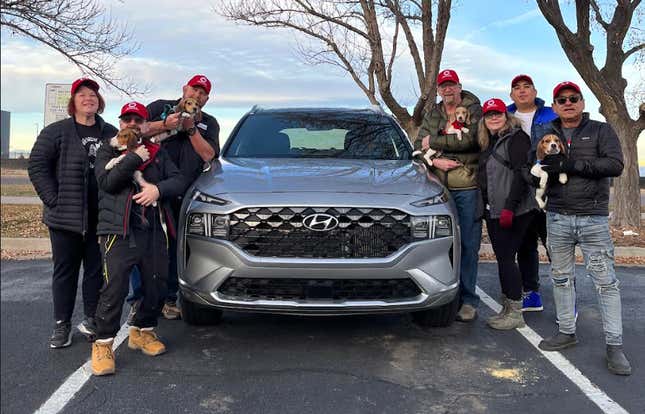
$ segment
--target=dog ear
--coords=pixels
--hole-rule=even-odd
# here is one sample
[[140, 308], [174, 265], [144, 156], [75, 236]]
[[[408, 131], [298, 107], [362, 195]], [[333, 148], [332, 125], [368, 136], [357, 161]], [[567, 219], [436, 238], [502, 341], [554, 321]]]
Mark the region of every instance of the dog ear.
[[566, 154], [567, 149], [566, 148], [566, 147], [562, 141], [558, 139], [558, 145], [560, 149], [561, 154]]
[[470, 113], [466, 107], [465, 114], [466, 112], [465, 120], [465, 124], [470, 124], [471, 122], [471, 117]]
[[200, 122], [202, 119], [202, 114], [201, 109], [199, 105], [196, 105], [196, 111], [194, 115], [194, 119], [196, 122]]
[[546, 143], [545, 138], [542, 138], [538, 143], [536, 152], [536, 156], [539, 161], [543, 160], [545, 156], [545, 150], [544, 148]]

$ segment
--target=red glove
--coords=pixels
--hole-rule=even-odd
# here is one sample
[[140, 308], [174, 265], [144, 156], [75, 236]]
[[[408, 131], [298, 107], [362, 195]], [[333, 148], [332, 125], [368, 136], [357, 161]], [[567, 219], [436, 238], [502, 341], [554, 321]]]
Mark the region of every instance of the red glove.
[[499, 221], [501, 227], [507, 229], [512, 227], [512, 223], [514, 215], [512, 211], [507, 209], [503, 209], [500, 216]]

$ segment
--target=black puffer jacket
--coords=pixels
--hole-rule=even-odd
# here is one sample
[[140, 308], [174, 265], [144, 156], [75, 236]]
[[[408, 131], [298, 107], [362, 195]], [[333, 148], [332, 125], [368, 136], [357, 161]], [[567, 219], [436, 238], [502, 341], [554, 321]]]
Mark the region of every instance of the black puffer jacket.
[[[44, 205], [43, 214], [43, 222], [51, 228], [70, 231], [83, 234], [88, 230], [88, 213], [87, 190], [88, 186], [89, 162], [86, 150], [82, 144], [76, 129], [74, 118], [69, 118], [51, 124], [44, 128], [39, 135], [31, 151], [28, 168], [29, 177]], [[100, 129], [102, 142], [114, 136], [118, 131], [115, 127], [105, 122], [100, 116], [96, 115], [96, 120]]]
[[[97, 178], [99, 190], [99, 217], [97, 235], [117, 234], [125, 236], [129, 233], [131, 211], [133, 202], [132, 197], [136, 191], [133, 179], [134, 172], [143, 162], [141, 158], [134, 153], [129, 153], [115, 166], [110, 170], [105, 169], [106, 164], [113, 158], [118, 156], [122, 153], [108, 145], [104, 145], [98, 150], [95, 166], [95, 173]], [[158, 210], [167, 224], [169, 236], [176, 237], [176, 227], [169, 210], [169, 200], [184, 193], [188, 186], [188, 184], [162, 147], [156, 154], [155, 159], [143, 170], [143, 176], [145, 180], [156, 185], [159, 190]]]
[[[588, 113], [584, 113], [581, 123], [573, 132], [571, 141], [568, 145], [568, 159], [575, 161], [573, 171], [568, 172], [568, 182], [564, 185], [560, 184], [558, 180], [550, 180], [546, 193], [548, 197], [546, 211], [570, 215], [608, 215], [609, 187], [610, 182], [609, 177], [618, 177], [623, 171], [623, 156], [620, 143], [616, 134], [609, 124], [589, 119]], [[553, 131], [562, 141], [566, 142], [562, 129], [561, 119], [552, 120]]]

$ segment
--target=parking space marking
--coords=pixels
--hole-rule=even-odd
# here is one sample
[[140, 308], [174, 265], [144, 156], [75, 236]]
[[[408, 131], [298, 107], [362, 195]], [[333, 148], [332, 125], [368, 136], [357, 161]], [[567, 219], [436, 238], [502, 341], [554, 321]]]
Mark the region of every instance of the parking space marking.
[[[559, 352], [549, 352], [541, 350], [538, 345], [543, 338], [527, 325], [523, 328], [517, 328], [518, 332], [557, 369], [565, 375], [570, 380], [593, 402], [605, 413], [610, 414], [630, 414], [625, 409], [612, 399], [603, 391], [589, 380], [584, 374]], [[477, 286], [477, 292], [484, 303], [496, 313], [500, 312], [503, 307]]]
[[[60, 412], [92, 376], [91, 371], [91, 358], [66, 379], [61, 385], [39, 409], [35, 411], [35, 414], [54, 414]], [[128, 336], [128, 324], [123, 324], [114, 340], [113, 348], [115, 351]]]

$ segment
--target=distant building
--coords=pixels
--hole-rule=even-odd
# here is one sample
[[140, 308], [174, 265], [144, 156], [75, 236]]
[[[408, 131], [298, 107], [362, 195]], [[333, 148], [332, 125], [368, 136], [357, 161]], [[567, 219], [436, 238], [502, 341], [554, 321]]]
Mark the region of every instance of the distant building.
[[1, 146], [1, 152], [0, 156], [3, 160], [10, 157], [9, 149], [10, 143], [10, 121], [11, 113], [7, 111], [2, 110], [0, 120]]

